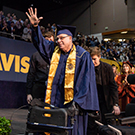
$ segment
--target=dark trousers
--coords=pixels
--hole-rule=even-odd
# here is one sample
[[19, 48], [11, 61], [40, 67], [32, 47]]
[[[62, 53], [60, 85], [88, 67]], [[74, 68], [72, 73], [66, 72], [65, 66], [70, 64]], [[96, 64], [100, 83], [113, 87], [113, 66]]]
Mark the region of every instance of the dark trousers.
[[95, 122], [95, 119], [90, 116], [88, 116], [88, 124], [87, 131], [87, 135], [97, 135], [97, 126]]
[[45, 98], [45, 94], [46, 88], [44, 81], [43, 83], [39, 82], [37, 82], [33, 85], [32, 94], [33, 98], [38, 98], [39, 100], [39, 98], [43, 100]]
[[[87, 135], [97, 135], [98, 131], [98, 126], [95, 122], [95, 119], [93, 117], [89, 116], [88, 118], [88, 122]], [[103, 124], [107, 124], [107, 122], [105, 118], [105, 115], [104, 114], [108, 112], [107, 108], [106, 108], [105, 104], [100, 104], [100, 118], [97, 120]]]
[[[33, 85], [32, 94], [33, 98], [37, 98], [44, 102], [45, 94], [46, 89], [45, 82], [37, 82]], [[44, 133], [40, 133], [36, 132], [36, 133], [33, 134], [35, 135], [46, 135]]]

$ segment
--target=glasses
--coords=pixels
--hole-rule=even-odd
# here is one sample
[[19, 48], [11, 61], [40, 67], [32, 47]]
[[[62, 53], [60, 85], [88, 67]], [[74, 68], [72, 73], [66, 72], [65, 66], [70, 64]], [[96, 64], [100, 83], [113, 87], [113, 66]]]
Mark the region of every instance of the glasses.
[[64, 37], [60, 37], [55, 40], [58, 41], [59, 39], [62, 40], [67, 37], [69, 36], [62, 36]]

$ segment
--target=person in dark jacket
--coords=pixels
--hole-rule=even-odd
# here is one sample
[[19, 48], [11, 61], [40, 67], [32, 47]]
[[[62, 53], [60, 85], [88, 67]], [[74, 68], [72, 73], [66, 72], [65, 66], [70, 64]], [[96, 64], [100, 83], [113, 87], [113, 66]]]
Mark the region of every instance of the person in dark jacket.
[[[32, 98], [37, 98], [43, 101], [44, 101], [47, 79], [48, 77], [49, 67], [48, 63], [44, 60], [43, 59], [39, 53], [38, 51], [34, 53], [33, 54], [31, 58], [29, 71], [27, 75], [27, 81], [26, 85], [27, 91], [27, 102], [29, 103], [34, 99]], [[54, 35], [51, 31], [45, 33], [45, 37], [44, 38], [50, 41], [54, 41]]]
[[49, 70], [49, 66], [43, 59], [38, 52], [35, 52], [32, 56], [31, 58], [29, 71], [27, 75], [27, 81], [26, 85], [27, 91], [27, 102], [29, 103], [35, 98], [37, 98], [41, 100], [44, 100], [45, 95], [46, 83], [45, 83], [47, 80]]
[[[96, 76], [96, 80], [98, 95], [100, 112], [100, 119], [101, 123], [106, 124], [111, 124], [106, 122], [108, 121], [105, 118], [105, 114], [108, 113], [114, 113], [114, 115], [119, 115], [120, 113], [120, 109], [118, 105], [118, 92], [117, 85], [114, 79], [114, 75], [113, 73], [112, 66], [108, 64], [101, 61], [100, 60], [101, 56], [101, 52], [100, 48], [96, 47], [91, 47], [90, 50], [90, 54], [92, 58], [93, 64], [94, 62]], [[88, 124], [88, 130], [87, 135], [97, 135], [96, 124], [94, 123], [94, 119], [91, 117], [89, 117]]]
[[90, 50], [90, 54], [92, 58], [93, 64], [94, 62], [96, 77], [96, 81], [98, 93], [99, 101], [100, 110], [102, 118], [102, 122], [105, 124], [106, 122], [104, 116], [105, 113], [111, 113], [111, 112], [115, 114], [115, 115], [119, 115], [120, 113], [120, 109], [118, 105], [118, 92], [117, 85], [114, 79], [114, 75], [113, 73], [112, 66], [108, 64], [101, 61], [100, 62], [101, 54], [101, 50], [97, 47], [91, 47]]

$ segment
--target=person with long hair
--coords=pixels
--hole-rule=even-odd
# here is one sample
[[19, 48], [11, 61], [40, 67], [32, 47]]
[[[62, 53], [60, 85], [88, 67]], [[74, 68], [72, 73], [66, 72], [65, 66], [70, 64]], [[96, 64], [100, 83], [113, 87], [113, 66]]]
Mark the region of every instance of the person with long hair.
[[117, 69], [117, 66], [113, 64], [112, 63], [112, 67], [114, 75], [114, 80], [118, 79], [117, 78], [120, 74]]
[[131, 102], [129, 101], [133, 100], [131, 99], [135, 97], [135, 85], [133, 84], [129, 84], [127, 80], [127, 76], [130, 74], [132, 74], [132, 69], [133, 65], [128, 61], [127, 62], [123, 62], [122, 67], [122, 74], [118, 76], [116, 82], [118, 86], [119, 100], [119, 104], [122, 111], [124, 111], [127, 104]]

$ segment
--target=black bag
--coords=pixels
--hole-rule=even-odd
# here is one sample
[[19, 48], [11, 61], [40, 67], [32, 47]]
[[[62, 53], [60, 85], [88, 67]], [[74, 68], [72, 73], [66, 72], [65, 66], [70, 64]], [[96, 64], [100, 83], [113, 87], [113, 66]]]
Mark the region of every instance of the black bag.
[[[70, 115], [71, 119], [75, 116], [75, 111], [77, 111], [75, 107], [74, 109], [72, 106], [68, 108], [58, 108], [53, 106], [40, 101], [41, 100], [35, 99], [32, 102], [30, 108], [29, 106], [29, 111], [27, 119], [27, 132], [46, 132], [53, 133], [61, 135], [68, 135], [67, 129], [68, 130], [72, 130], [73, 128], [73, 124], [75, 123], [71, 123], [72, 126], [71, 127], [67, 127], [68, 122], [68, 118]], [[49, 107], [52, 109], [44, 109], [44, 107]]]

